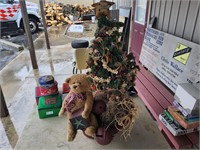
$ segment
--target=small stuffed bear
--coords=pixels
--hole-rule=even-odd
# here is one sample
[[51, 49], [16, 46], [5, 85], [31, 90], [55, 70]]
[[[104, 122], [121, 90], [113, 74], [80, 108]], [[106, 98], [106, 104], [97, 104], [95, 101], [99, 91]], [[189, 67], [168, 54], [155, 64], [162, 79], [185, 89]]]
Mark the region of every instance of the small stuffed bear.
[[110, 13], [109, 8], [114, 4], [116, 3], [104, 0], [99, 0], [101, 1], [93, 4], [92, 3], [92, 7], [95, 7], [96, 12], [96, 16], [98, 20], [99, 16], [103, 14], [109, 17], [110, 17]]
[[78, 129], [82, 129], [86, 135], [90, 137], [94, 137], [98, 124], [95, 116], [91, 112], [93, 105], [93, 95], [91, 91], [90, 90], [91, 86], [90, 84], [87, 76], [83, 74], [72, 75], [71, 77], [66, 79], [65, 82], [69, 84], [70, 90], [68, 94], [64, 99], [61, 110], [60, 109], [59, 116], [60, 116], [66, 112], [67, 112], [67, 135], [68, 133], [67, 140], [69, 141], [73, 141], [76, 135]]

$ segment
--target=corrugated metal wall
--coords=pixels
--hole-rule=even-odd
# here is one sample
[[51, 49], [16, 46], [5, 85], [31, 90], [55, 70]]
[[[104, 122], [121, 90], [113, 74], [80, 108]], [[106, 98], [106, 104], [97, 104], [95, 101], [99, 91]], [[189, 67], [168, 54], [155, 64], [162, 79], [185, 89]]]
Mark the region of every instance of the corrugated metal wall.
[[133, 0], [111, 0], [109, 1], [115, 2], [117, 10], [119, 7], [131, 7], [132, 5]]
[[157, 17], [156, 29], [160, 30], [165, 32], [182, 38], [191, 41], [195, 43], [200, 44], [200, 38], [199, 40], [200, 32], [200, 14], [199, 10], [200, 2], [199, 0], [152, 0], [151, 3], [151, 8], [150, 17], [154, 17], [153, 16]]

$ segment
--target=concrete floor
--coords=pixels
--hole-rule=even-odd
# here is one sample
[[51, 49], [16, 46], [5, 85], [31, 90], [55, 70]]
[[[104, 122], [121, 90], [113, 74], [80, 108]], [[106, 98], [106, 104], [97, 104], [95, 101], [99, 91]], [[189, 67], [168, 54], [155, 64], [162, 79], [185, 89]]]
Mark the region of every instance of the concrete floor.
[[[39, 76], [50, 74], [54, 76], [58, 83], [60, 92], [62, 84], [66, 78], [72, 75], [72, 66], [74, 50], [71, 47], [70, 43], [73, 39], [65, 35], [64, 36], [65, 28], [57, 29], [59, 28], [52, 28], [49, 31], [50, 43], [52, 45], [50, 51], [45, 48], [44, 36], [42, 35], [35, 41], [36, 55], [39, 67], [36, 71], [32, 69], [30, 58], [28, 50], [25, 50], [21, 53], [0, 72], [0, 81], [2, 88], [10, 114], [10, 116], [6, 118], [2, 118], [0, 124], [0, 149], [17, 149], [21, 150], [40, 149], [110, 149], [170, 149], [170, 147], [157, 127], [156, 123], [153, 120], [144, 106], [143, 102], [138, 97], [134, 99], [138, 106], [139, 110], [139, 115], [135, 122], [134, 128], [130, 138], [126, 142], [120, 139], [120, 134], [115, 135], [113, 141], [108, 146], [101, 146], [94, 140], [87, 139], [81, 132], [79, 132], [74, 142], [70, 143], [66, 142], [66, 121], [65, 117], [55, 117], [41, 120], [38, 117], [35, 101], [35, 86], [39, 84], [37, 81]], [[91, 40], [93, 38], [83, 37], [85, 39]]]
[[[0, 70], [1, 70], [21, 52], [17, 49], [9, 46], [5, 46], [5, 43], [3, 47], [0, 43]], [[10, 37], [6, 37], [6, 36], [0, 38], [6, 41], [20, 45], [24, 47], [27, 47], [28, 43], [27, 36], [22, 32], [18, 34]], [[35, 40], [43, 31], [43, 29], [41, 28], [38, 29], [40, 30], [36, 33], [32, 35], [32, 39]]]

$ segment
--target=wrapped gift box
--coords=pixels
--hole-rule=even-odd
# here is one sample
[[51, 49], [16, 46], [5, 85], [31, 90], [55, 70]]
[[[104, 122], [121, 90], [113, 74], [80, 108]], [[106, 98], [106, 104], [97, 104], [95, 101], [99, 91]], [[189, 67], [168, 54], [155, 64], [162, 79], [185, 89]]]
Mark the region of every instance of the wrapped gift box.
[[41, 92], [41, 89], [38, 85], [35, 89], [35, 93], [36, 103], [38, 105], [39, 98], [42, 96], [44, 96], [55, 95], [59, 93], [57, 89], [57, 91], [54, 92], [56, 93], [50, 94], [45, 94]]
[[39, 117], [40, 119], [56, 116], [58, 116], [58, 114], [62, 105], [62, 98], [60, 94], [56, 94], [58, 95], [48, 96], [43, 96], [39, 98], [38, 107], [38, 111]]
[[193, 114], [191, 115], [198, 114], [199, 114], [199, 109], [200, 93], [199, 95], [200, 91], [200, 83], [195, 84], [193, 85], [189, 83], [183, 83], [179, 84], [176, 90], [175, 94], [175, 98], [178, 102], [185, 110], [188, 114]]
[[63, 83], [63, 94], [69, 93], [70, 89], [69, 84], [65, 83]]

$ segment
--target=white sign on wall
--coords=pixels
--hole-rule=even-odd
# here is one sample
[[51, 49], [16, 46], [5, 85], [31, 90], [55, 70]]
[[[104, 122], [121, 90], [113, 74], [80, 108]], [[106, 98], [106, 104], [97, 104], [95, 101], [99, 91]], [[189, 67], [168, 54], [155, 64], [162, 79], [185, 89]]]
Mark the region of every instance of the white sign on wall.
[[187, 82], [195, 83], [200, 81], [200, 45], [191, 42], [160, 31], [151, 28], [147, 28], [140, 56], [140, 60], [145, 67], [146, 67], [157, 77], [174, 92], [175, 92], [176, 88], [179, 83], [189, 83]]

